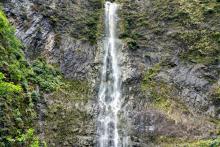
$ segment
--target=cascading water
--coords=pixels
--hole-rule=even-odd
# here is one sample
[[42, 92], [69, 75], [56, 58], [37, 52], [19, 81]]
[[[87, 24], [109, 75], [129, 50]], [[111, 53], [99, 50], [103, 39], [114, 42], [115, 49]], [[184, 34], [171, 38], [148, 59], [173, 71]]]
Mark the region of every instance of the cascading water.
[[120, 44], [116, 34], [117, 18], [118, 20], [117, 13], [118, 6], [116, 3], [106, 2], [105, 5], [105, 29], [104, 50], [104, 54], [102, 71], [101, 76], [101, 82], [99, 92], [99, 104], [100, 110], [98, 118], [98, 129], [97, 129], [99, 137], [98, 138], [98, 147], [121, 147], [120, 139], [118, 131], [118, 113], [120, 109], [120, 99], [121, 93], [120, 89], [121, 81], [121, 75], [117, 57], [117, 49], [119, 48]]

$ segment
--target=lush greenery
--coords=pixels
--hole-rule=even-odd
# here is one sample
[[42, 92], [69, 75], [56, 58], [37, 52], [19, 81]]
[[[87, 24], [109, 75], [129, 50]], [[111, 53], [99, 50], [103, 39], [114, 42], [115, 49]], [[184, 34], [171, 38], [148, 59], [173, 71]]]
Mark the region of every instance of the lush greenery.
[[32, 67], [34, 74], [30, 79], [32, 82], [39, 85], [40, 89], [41, 90], [45, 92], [51, 92], [56, 90], [60, 88], [60, 85], [62, 85], [62, 77], [60, 72], [55, 68], [51, 65], [47, 64], [45, 60], [43, 59], [37, 59], [39, 60], [35, 60], [32, 64]]
[[220, 138], [213, 139], [201, 140], [192, 141], [190, 140], [186, 141], [183, 139], [169, 138], [165, 137], [161, 137], [158, 141], [161, 145], [166, 147], [167, 145], [167, 147], [171, 146], [186, 147], [219, 147], [220, 145]]
[[195, 142], [186, 144], [182, 146], [196, 147], [216, 147], [220, 146], [220, 138], [216, 138], [218, 139], [203, 140], [199, 140]]
[[138, 5], [138, 3], [133, 2], [130, 0], [118, 0], [123, 4], [122, 6], [123, 8], [121, 13], [122, 21], [121, 27], [123, 32], [120, 37], [126, 41], [129, 49], [135, 50], [139, 48], [145, 48], [152, 45], [152, 39], [160, 44], [164, 42], [163, 46], [164, 50], [171, 51], [178, 45], [181, 49], [179, 55], [183, 61], [188, 61], [196, 63], [209, 64], [215, 65], [219, 63], [220, 55], [220, 31], [219, 27], [220, 15], [220, 2], [217, 0], [181, 0], [177, 1], [169, 0], [159, 0], [151, 1], [143, 8]]
[[[58, 127], [62, 130], [57, 132], [60, 137], [59, 142], [63, 141], [64, 138], [74, 131], [65, 126], [66, 124], [78, 127], [85, 118], [92, 117], [78, 111], [72, 110], [65, 105], [74, 100], [87, 100], [90, 93], [87, 81], [64, 81], [66, 85], [63, 85], [63, 80], [61, 75], [57, 69], [47, 63], [44, 59], [40, 58], [34, 61], [30, 64], [25, 58], [22, 48], [22, 43], [14, 36], [14, 30], [10, 25], [4, 14], [0, 10], [0, 123], [1, 127], [0, 134], [0, 146], [27, 146], [38, 147], [41, 143], [35, 130], [35, 124], [37, 119], [36, 106], [37, 102], [41, 99], [44, 93], [49, 93], [55, 91], [51, 96], [59, 103], [51, 105], [48, 117], [53, 128], [48, 128], [48, 132], [46, 132], [50, 139], [56, 138], [49, 132]], [[154, 46], [156, 41], [159, 45], [161, 50], [165, 50], [171, 55], [178, 49], [178, 56], [182, 62], [217, 66], [215, 65], [219, 64], [220, 54], [220, 30], [219, 26], [220, 10], [220, 0], [152, 0], [148, 9], [140, 8], [138, 4], [132, 0], [117, 0], [122, 3], [121, 20], [121, 31], [120, 38], [124, 40], [129, 50], [134, 52], [140, 49], [153, 48], [160, 50]], [[76, 39], [84, 40], [88, 41], [92, 44], [96, 43], [101, 34], [104, 25], [101, 22], [103, 14], [103, 0], [88, 0], [86, 4], [82, 6], [71, 2], [67, 3], [61, 2], [59, 7], [55, 8], [50, 7], [44, 2], [37, 2], [31, 7], [50, 20], [56, 34], [55, 40], [56, 44], [61, 42], [61, 32], [66, 33]], [[177, 100], [176, 93], [177, 89], [173, 85], [157, 79], [156, 77], [161, 70], [165, 68], [160, 64], [156, 64], [145, 73], [142, 83], [142, 91], [149, 96], [153, 107], [164, 112], [169, 113], [174, 110], [189, 113], [187, 108]], [[216, 147], [220, 145], [219, 138], [211, 140], [199, 140], [195, 142], [183, 143], [183, 146], [211, 146]], [[217, 83], [213, 88], [211, 95], [214, 99], [214, 103], [219, 103], [220, 99], [220, 88]], [[28, 17], [24, 17], [27, 28], [30, 24]], [[166, 143], [174, 140], [164, 139]], [[62, 116], [64, 111], [67, 116]], [[62, 115], [61, 119], [56, 118]]]
[[31, 66], [27, 61], [24, 56], [22, 49], [23, 47], [20, 41], [16, 38], [14, 34], [14, 29], [10, 25], [7, 19], [1, 10], [0, 12], [0, 117], [1, 115], [0, 122], [1, 127], [0, 134], [0, 146], [26, 146], [37, 147], [40, 143], [35, 131], [34, 127], [34, 122], [37, 117], [36, 110], [36, 104], [39, 99], [43, 93], [53, 91], [61, 85], [61, 77], [59, 72], [55, 70], [52, 66], [48, 65], [43, 59], [36, 60]]

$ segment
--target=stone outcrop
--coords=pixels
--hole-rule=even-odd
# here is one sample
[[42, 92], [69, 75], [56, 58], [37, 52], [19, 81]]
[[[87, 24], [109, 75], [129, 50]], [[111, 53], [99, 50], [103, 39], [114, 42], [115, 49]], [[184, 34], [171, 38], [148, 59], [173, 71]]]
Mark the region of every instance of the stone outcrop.
[[[168, 141], [188, 140], [216, 138], [218, 134], [220, 114], [219, 69], [219, 50], [219, 41], [210, 40], [210, 34], [218, 37], [219, 11], [214, 9], [219, 8], [219, 2], [214, 2], [213, 13], [209, 11], [205, 12], [201, 11], [195, 13], [184, 3], [167, 0], [160, 1], [155, 0], [117, 0], [121, 3], [120, 16], [120, 36], [123, 46], [120, 52], [120, 64], [122, 72], [122, 96], [123, 102], [120, 114], [120, 133], [128, 136], [129, 143], [134, 146], [143, 146], [159, 144]], [[101, 50], [102, 44], [101, 40], [102, 24], [102, 2], [97, 0], [67, 0], [61, 2], [57, 0], [43, 1], [28, 0], [22, 1], [9, 0], [4, 2], [4, 9], [10, 20], [16, 28], [16, 35], [24, 42], [26, 55], [30, 61], [38, 57], [45, 57], [48, 62], [60, 67], [61, 71], [68, 80], [78, 80], [87, 82], [91, 93], [82, 93], [76, 89], [61, 90], [57, 93], [45, 96], [45, 118], [42, 122], [46, 132], [41, 132], [42, 138], [51, 146], [93, 146], [95, 142], [95, 121], [98, 109], [96, 104], [99, 82], [99, 76], [102, 54]], [[195, 6], [200, 10], [201, 5], [195, 2]], [[212, 44], [211, 49], [206, 44]]]

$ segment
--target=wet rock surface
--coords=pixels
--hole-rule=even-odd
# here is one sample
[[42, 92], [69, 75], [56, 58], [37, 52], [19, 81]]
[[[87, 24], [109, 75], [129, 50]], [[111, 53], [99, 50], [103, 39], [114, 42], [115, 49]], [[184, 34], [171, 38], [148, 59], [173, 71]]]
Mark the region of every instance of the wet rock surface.
[[62, 42], [60, 47], [64, 49], [64, 53], [62, 58], [61, 61], [61, 70], [65, 73], [65, 77], [69, 78], [78, 79], [82, 80], [86, 78], [86, 79], [90, 79], [90, 78], [92, 71], [92, 67], [95, 61], [94, 60], [96, 56], [97, 46], [92, 46], [88, 43], [80, 41], [70, 41], [68, 37], [65, 37]]
[[[219, 129], [219, 125], [212, 122], [211, 119], [219, 120], [219, 104], [216, 103], [211, 94], [219, 79], [219, 70], [218, 66], [219, 62], [215, 63], [208, 63], [204, 61], [188, 61], [181, 57], [185, 49], [190, 50], [185, 42], [176, 40], [170, 36], [179, 32], [179, 28], [174, 26], [185, 27], [177, 23], [178, 20], [169, 20], [165, 17], [172, 17], [174, 9], [179, 7], [170, 1], [163, 1], [167, 6], [161, 6], [159, 1], [136, 1], [124, 0], [122, 3], [121, 17], [123, 22], [122, 25], [125, 23], [121, 37], [125, 44], [122, 50], [123, 57], [121, 57], [121, 66], [123, 73], [123, 91], [124, 101], [122, 113], [126, 116], [122, 118], [122, 124], [129, 124], [129, 127], [121, 125], [122, 128], [129, 128], [126, 133], [130, 138], [130, 143], [136, 146], [145, 146], [150, 145], [155, 146], [149, 143], [154, 142], [160, 143], [161, 137], [170, 138], [178, 138], [199, 139], [212, 137], [216, 138], [217, 134], [209, 133]], [[170, 9], [162, 10], [170, 6]], [[197, 28], [200, 31], [205, 28]], [[203, 24], [210, 22], [199, 22]], [[129, 24], [131, 21], [137, 22]], [[214, 31], [219, 32], [219, 28]], [[217, 56], [220, 54], [214, 54]], [[162, 12], [158, 9], [160, 8]]]
[[[134, 32], [125, 32], [120, 35], [124, 44], [120, 52], [120, 65], [122, 73], [122, 109], [120, 115], [120, 133], [128, 136], [130, 145], [138, 147], [153, 146], [160, 143], [161, 137], [168, 138], [198, 139], [211, 138], [216, 138], [219, 127], [215, 122], [220, 120], [219, 101], [219, 94], [215, 94], [215, 89], [219, 89], [219, 61], [213, 63], [204, 62], [202, 57], [201, 62], [190, 60], [194, 57], [197, 58], [197, 54], [189, 53], [191, 41], [185, 40], [181, 40], [183, 35], [178, 33], [195, 31], [194, 27], [198, 30], [202, 32], [202, 30], [211, 31], [204, 26], [209, 25], [213, 25], [212, 30], [219, 31], [214, 21], [198, 23], [188, 25], [187, 22], [179, 22], [178, 17], [187, 21], [190, 14], [173, 12], [177, 6], [175, 2], [163, 0], [164, 7], [156, 1], [146, 0], [135, 1], [127, 0], [120, 0], [122, 7], [120, 11], [120, 21], [124, 23], [126, 20], [138, 22], [131, 25], [129, 29]], [[97, 94], [100, 81], [99, 76], [102, 54], [101, 50], [102, 42], [93, 44], [84, 38], [90, 33], [78, 31], [81, 30], [88, 30], [87, 26], [80, 19], [76, 19], [79, 14], [87, 14], [95, 10], [100, 5], [92, 5], [92, 1], [76, 0], [72, 1], [68, 0], [62, 2], [54, 0], [46, 1], [35, 1], [30, 0], [16, 2], [18, 1], [4, 1], [4, 9], [9, 18], [16, 28], [16, 34], [26, 46], [26, 56], [31, 60], [39, 56], [45, 57], [49, 62], [59, 66], [65, 77], [69, 79], [80, 80], [87, 80], [93, 94], [87, 96], [82, 99], [78, 99], [79, 95], [71, 95], [70, 91], [60, 91], [59, 96], [50, 95], [45, 98], [45, 106], [48, 108], [43, 112], [46, 120], [42, 122], [45, 129], [44, 134], [42, 138], [51, 146], [92, 146], [95, 144], [96, 132], [95, 120], [98, 113], [97, 102]], [[159, 69], [153, 70], [148, 76], [147, 72], [159, 64]], [[57, 13], [66, 9], [65, 13]], [[212, 54], [219, 56], [216, 52]], [[188, 56], [184, 60], [183, 56]], [[200, 34], [197, 36], [205, 36]], [[166, 12], [165, 14], [160, 11]]]

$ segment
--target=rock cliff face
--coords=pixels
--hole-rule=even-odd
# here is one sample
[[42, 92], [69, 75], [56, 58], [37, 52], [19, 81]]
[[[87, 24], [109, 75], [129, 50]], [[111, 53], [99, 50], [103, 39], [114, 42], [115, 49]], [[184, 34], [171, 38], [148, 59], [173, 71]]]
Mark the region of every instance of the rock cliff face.
[[[219, 2], [215, 1], [210, 2], [196, 1], [173, 1], [165, 0], [159, 1], [155, 0], [153, 1], [145, 0], [139, 1], [121, 0], [122, 7], [121, 12], [121, 39], [125, 41], [125, 46], [123, 50], [123, 69], [126, 69], [124, 74], [124, 90], [125, 102], [124, 109], [129, 120], [132, 135], [128, 136], [134, 136], [133, 141], [138, 145], [145, 146], [147, 142], [162, 142], [167, 139], [175, 137], [180, 138], [194, 139], [212, 137], [216, 136], [215, 132], [219, 129], [218, 123], [213, 123], [211, 119], [219, 120], [219, 95], [215, 92], [219, 87], [219, 26]], [[194, 11], [195, 8], [199, 10]]]
[[[187, 141], [192, 142], [197, 139], [216, 139], [219, 134], [220, 104], [220, 79], [219, 75], [220, 41], [220, 29], [219, 25], [220, 19], [220, 2], [214, 0], [209, 2], [199, 1], [145, 0], [117, 0], [121, 4], [120, 15], [120, 37], [124, 44], [121, 53], [120, 64], [123, 74], [122, 95], [123, 102], [120, 118], [120, 130], [128, 130], [122, 134], [127, 134], [130, 146], [147, 146], [179, 144], [183, 144]], [[46, 95], [42, 101], [43, 109], [40, 114], [44, 116], [39, 121], [39, 132], [41, 139], [46, 141], [49, 146], [95, 146], [96, 128], [95, 124], [97, 112], [97, 94], [99, 83], [99, 74], [102, 55], [101, 44], [103, 29], [103, 0], [68, 0], [64, 1], [54, 0], [45, 1], [37, 0], [8, 0], [3, 2], [4, 9], [10, 20], [16, 26], [16, 35], [24, 42], [26, 56], [31, 61], [39, 57], [45, 57], [49, 63], [59, 67], [64, 75], [68, 79], [66, 83], [73, 86], [69, 89], [64, 87], [52, 94]]]
[[97, 82], [101, 56], [97, 42], [103, 29], [102, 23], [103, 15], [103, 2], [98, 0], [79, 0], [73, 1], [69, 0], [65, 1], [58, 1], [54, 0], [48, 1], [30, 0], [24, 1], [4, 1], [3, 3], [5, 12], [8, 16], [9, 19], [16, 28], [16, 35], [24, 43], [26, 56], [29, 60], [31, 62], [39, 57], [44, 58], [51, 64], [60, 69], [66, 79], [62, 88], [50, 95], [46, 95], [40, 100], [38, 105], [39, 113], [39, 119], [37, 127], [41, 140], [45, 140], [49, 146], [91, 146], [95, 144], [95, 135], [96, 129], [95, 124], [97, 88], [98, 84]]

